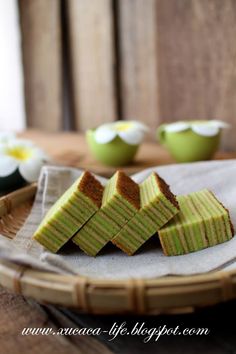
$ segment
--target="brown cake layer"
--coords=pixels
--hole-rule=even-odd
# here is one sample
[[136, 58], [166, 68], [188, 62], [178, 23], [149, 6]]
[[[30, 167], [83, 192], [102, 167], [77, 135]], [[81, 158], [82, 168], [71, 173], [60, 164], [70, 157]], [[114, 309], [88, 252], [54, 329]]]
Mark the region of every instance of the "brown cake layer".
[[175, 195], [171, 192], [170, 187], [157, 173], [154, 173], [158, 186], [160, 190], [171, 203], [178, 209], [179, 209], [179, 205]]
[[92, 174], [88, 171], [85, 171], [84, 174], [83, 178], [80, 183], [79, 186], [79, 190], [92, 200], [97, 206], [99, 209], [101, 205], [101, 204], [104, 187], [102, 185], [98, 180], [94, 178]]
[[118, 193], [131, 203], [134, 207], [138, 210], [140, 206], [140, 198], [139, 187], [137, 183], [136, 183], [122, 171], [117, 171], [118, 175], [116, 188], [117, 188]]

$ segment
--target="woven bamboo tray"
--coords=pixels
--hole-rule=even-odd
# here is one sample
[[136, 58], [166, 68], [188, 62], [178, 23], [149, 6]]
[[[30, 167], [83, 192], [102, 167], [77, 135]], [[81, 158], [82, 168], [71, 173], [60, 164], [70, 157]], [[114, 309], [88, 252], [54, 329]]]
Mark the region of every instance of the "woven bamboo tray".
[[[0, 263], [0, 284], [16, 292], [32, 298], [40, 302], [75, 308], [81, 311], [100, 314], [117, 313], [156, 314], [167, 314], [192, 312], [197, 308], [236, 298], [236, 271], [220, 271], [194, 276], [171, 276], [148, 280], [144, 279], [119, 281], [99, 280], [76, 276], [68, 276], [35, 270], [3, 260]], [[30, 185], [0, 198], [0, 234], [12, 239], [23, 224], [30, 211], [36, 191], [37, 185]]]

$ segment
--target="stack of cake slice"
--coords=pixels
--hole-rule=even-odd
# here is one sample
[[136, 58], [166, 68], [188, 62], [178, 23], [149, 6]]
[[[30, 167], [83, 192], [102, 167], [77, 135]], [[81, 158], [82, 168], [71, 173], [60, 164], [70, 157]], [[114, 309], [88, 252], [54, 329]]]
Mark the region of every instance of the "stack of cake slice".
[[180, 212], [166, 225], [158, 232], [160, 240], [164, 253], [169, 256], [185, 254], [191, 252], [200, 250], [207, 247], [213, 246], [231, 239], [234, 233], [228, 210], [217, 200], [213, 193], [205, 189], [199, 192], [195, 192], [185, 196], [178, 196], [177, 198], [180, 208]]
[[169, 256], [179, 255], [200, 250], [226, 241], [232, 238], [234, 233], [228, 210], [219, 202], [212, 192], [205, 190], [187, 195], [175, 197], [164, 180], [157, 174], [153, 172], [144, 182], [138, 185], [123, 172], [117, 171], [104, 188], [98, 180], [89, 172], [84, 172], [81, 176], [59, 199], [48, 212], [33, 236], [39, 243], [52, 252], [56, 252], [70, 239], [86, 253], [91, 256], [96, 256], [109, 241], [131, 256], [153, 235], [158, 232], [159, 237], [164, 253]]
[[117, 171], [113, 177], [107, 183], [103, 196], [101, 208], [96, 213], [73, 238], [72, 241], [82, 249], [86, 253], [89, 255], [94, 256], [111, 240], [138, 211], [140, 207], [140, 198], [138, 185], [122, 171]]
[[146, 241], [179, 212], [179, 207], [175, 197], [171, 192], [168, 186], [162, 178], [155, 173], [152, 173], [140, 186], [140, 195], [141, 205], [140, 209], [122, 229], [118, 233], [112, 240], [113, 245], [114, 244], [129, 255], [133, 255]]
[[86, 171], [80, 177], [57, 201], [48, 212], [36, 231], [33, 237], [36, 240], [42, 245], [52, 252], [56, 252], [81, 228], [101, 206], [103, 191], [103, 187], [101, 184], [93, 175]]

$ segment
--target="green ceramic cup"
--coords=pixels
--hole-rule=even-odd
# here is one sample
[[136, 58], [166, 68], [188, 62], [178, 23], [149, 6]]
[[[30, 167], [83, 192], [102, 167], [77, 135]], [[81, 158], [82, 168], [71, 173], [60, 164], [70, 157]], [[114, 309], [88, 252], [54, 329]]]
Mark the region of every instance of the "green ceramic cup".
[[115, 139], [108, 143], [102, 144], [95, 141], [94, 134], [94, 130], [86, 130], [86, 139], [91, 152], [95, 159], [100, 162], [108, 166], [114, 166], [114, 167], [127, 165], [132, 162], [138, 150], [139, 145], [131, 145], [126, 143], [121, 139], [117, 136]]
[[167, 148], [170, 153], [174, 159], [178, 162], [192, 162], [211, 159], [214, 155], [218, 148], [220, 143], [221, 131], [216, 135], [208, 137], [209, 136], [204, 136], [194, 133], [190, 128], [186, 130], [178, 132], [169, 132], [165, 130], [166, 125], [164, 124], [158, 128], [157, 133], [157, 137], [160, 143]]

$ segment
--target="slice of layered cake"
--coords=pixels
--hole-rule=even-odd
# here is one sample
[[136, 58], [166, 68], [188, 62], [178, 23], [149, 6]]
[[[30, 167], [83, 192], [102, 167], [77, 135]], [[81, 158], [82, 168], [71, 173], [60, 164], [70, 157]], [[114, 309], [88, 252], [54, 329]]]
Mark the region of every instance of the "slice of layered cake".
[[94, 256], [105, 246], [136, 213], [139, 209], [140, 205], [139, 187], [135, 182], [122, 171], [117, 171], [107, 184], [103, 196], [101, 209], [99, 209], [96, 213], [73, 238], [72, 241], [80, 247], [83, 251], [89, 255]]
[[86, 171], [73, 184], [57, 201], [48, 212], [33, 236], [33, 238], [50, 251], [55, 253], [82, 227], [101, 206], [103, 191], [103, 187], [99, 181], [90, 173]]
[[144, 182], [140, 184], [140, 197], [141, 205], [140, 209], [133, 217], [119, 232], [112, 240], [113, 244], [114, 244], [129, 255], [133, 255], [140, 247], [143, 244], [164, 225], [180, 211], [175, 197], [171, 192], [168, 186], [162, 178], [155, 173], [152, 173]]
[[180, 212], [167, 224], [158, 232], [160, 240], [164, 253], [169, 256], [185, 254], [191, 252], [197, 251], [207, 247], [212, 246], [227, 241], [233, 237], [234, 233], [228, 210], [219, 202], [212, 192], [206, 189], [201, 191], [192, 193], [184, 196], [178, 196], [177, 198], [180, 208]]

